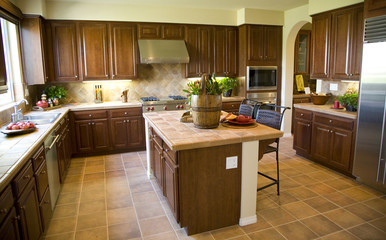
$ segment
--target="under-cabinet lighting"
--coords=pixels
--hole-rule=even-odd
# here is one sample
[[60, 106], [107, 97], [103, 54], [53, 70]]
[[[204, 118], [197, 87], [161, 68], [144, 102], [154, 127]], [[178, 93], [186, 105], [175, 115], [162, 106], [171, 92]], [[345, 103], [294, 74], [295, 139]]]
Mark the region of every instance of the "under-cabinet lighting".
[[341, 82], [352, 83], [359, 83], [359, 80], [341, 80]]
[[113, 83], [126, 82], [130, 82], [133, 80], [99, 80], [97, 81], [84, 81], [81, 83], [95, 83], [104, 84]]

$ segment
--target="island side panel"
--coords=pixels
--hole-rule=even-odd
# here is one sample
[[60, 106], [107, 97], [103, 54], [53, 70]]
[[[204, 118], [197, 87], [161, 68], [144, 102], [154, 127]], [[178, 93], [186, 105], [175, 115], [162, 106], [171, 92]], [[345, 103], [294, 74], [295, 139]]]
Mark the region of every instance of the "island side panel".
[[149, 132], [150, 130], [150, 126], [148, 120], [145, 119], [145, 130], [146, 148], [147, 168], [147, 175], [150, 180], [153, 176], [153, 173], [151, 169], [152, 169], [151, 162], [151, 155], [150, 148], [151, 150], [150, 136]]
[[243, 157], [242, 162], [242, 172], [241, 205], [241, 209], [239, 225], [243, 226], [257, 222], [256, 207], [256, 198], [258, 171], [259, 145], [259, 141], [252, 141], [248, 142], [242, 142], [242, 153]]
[[[226, 145], [215, 147], [203, 148], [178, 151], [179, 167], [179, 173], [180, 213], [181, 227], [186, 227], [188, 235], [238, 224], [240, 217], [241, 191], [241, 173], [242, 143]], [[226, 169], [226, 157], [237, 156], [237, 168], [230, 169]]]

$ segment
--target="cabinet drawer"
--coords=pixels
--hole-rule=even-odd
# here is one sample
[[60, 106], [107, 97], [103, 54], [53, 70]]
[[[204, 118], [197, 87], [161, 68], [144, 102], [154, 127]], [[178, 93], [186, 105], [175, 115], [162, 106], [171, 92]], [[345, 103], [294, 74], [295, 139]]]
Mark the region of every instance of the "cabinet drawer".
[[14, 200], [10, 186], [9, 186], [1, 193], [0, 198], [0, 223], [3, 221], [9, 211], [13, 206], [14, 202]]
[[226, 111], [228, 109], [239, 109], [241, 103], [239, 102], [223, 102], [222, 105], [222, 109]]
[[43, 195], [46, 190], [46, 189], [48, 186], [48, 179], [46, 162], [45, 161], [36, 173], [36, 183], [38, 191], [38, 198], [40, 202], [43, 197]]
[[110, 110], [110, 117], [118, 117], [135, 116], [141, 116], [142, 114], [142, 109], [140, 108], [128, 108], [126, 109], [122, 109]]
[[46, 232], [48, 224], [52, 216], [53, 211], [52, 213], [51, 200], [50, 193], [49, 189], [47, 189], [39, 206], [42, 220], [43, 231]]
[[22, 192], [31, 179], [32, 178], [34, 177], [34, 174], [31, 162], [28, 162], [19, 173], [12, 182], [16, 198], [17, 197], [19, 197]]
[[313, 113], [309, 111], [303, 110], [295, 109], [295, 118], [300, 119], [307, 120], [311, 121], [312, 119]]
[[340, 128], [351, 130], [353, 130], [354, 126], [354, 121], [349, 119], [340, 118], [325, 114], [315, 114], [315, 116], [314, 121], [318, 123], [324, 124], [335, 127]]
[[41, 145], [41, 146], [35, 154], [31, 159], [33, 167], [34, 172], [36, 172], [44, 161], [45, 161], [45, 152], [44, 145]]
[[173, 150], [171, 150], [171, 149], [166, 143], [164, 144], [163, 145], [164, 151], [174, 163], [174, 164], [178, 164], [177, 152]]
[[85, 120], [94, 119], [107, 118], [108, 114], [108, 111], [106, 110], [99, 110], [97, 111], [85, 111], [73, 112], [73, 115], [75, 120]]
[[154, 141], [162, 150], [162, 138], [159, 136], [158, 135], [154, 130], [153, 128], [150, 128], [150, 137], [152, 141]]
[[311, 102], [311, 98], [309, 97], [305, 98], [294, 98], [293, 101], [294, 104], [299, 103], [309, 103]]

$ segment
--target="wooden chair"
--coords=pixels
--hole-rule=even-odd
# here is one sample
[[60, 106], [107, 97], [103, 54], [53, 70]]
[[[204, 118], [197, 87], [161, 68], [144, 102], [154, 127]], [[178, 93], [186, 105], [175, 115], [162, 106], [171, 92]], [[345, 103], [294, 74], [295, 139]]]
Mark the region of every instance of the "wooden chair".
[[[259, 108], [256, 115], [256, 122], [276, 129], [280, 130], [284, 114], [286, 110], [291, 108], [287, 107], [274, 105], [267, 105], [274, 108], [276, 110], [265, 110]], [[277, 194], [280, 195], [279, 188], [279, 138], [266, 141], [261, 141], [260, 145], [262, 146], [258, 151], [264, 151], [264, 154], [259, 154], [262, 158], [262, 155], [267, 153], [276, 152], [277, 173], [277, 177], [276, 179], [265, 174], [260, 172], [258, 174], [269, 179], [273, 181], [273, 182], [261, 187], [256, 190], [259, 191], [276, 184], [277, 186]]]

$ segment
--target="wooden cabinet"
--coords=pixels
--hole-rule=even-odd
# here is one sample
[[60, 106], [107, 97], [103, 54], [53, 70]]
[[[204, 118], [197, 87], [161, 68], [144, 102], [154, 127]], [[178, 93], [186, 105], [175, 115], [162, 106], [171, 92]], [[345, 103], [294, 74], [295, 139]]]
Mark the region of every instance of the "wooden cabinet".
[[214, 27], [214, 60], [215, 58], [214, 67], [214, 72], [216, 76], [226, 76], [233, 77], [237, 76], [237, 66], [238, 62], [237, 59], [238, 35], [237, 28], [233, 27]]
[[107, 116], [107, 111], [103, 110], [98, 110], [96, 111], [85, 111], [73, 112], [75, 130], [76, 144], [77, 152], [81, 153], [88, 152], [101, 151], [105, 151], [110, 149], [109, 126]]
[[16, 213], [15, 208], [12, 208], [8, 215], [6, 216], [5, 220], [1, 223], [0, 228], [0, 236], [3, 238], [1, 239], [14, 240], [18, 240], [20, 239], [18, 222]]
[[79, 73], [78, 42], [76, 31], [76, 23], [69, 21], [51, 21], [50, 24], [51, 32], [53, 60], [54, 70], [54, 79], [51, 80], [57, 82], [78, 81], [80, 80]]
[[230, 113], [234, 114], [238, 114], [241, 102], [239, 101], [233, 101], [231, 102], [222, 102], [222, 110], [227, 112]]
[[168, 24], [148, 23], [142, 23], [138, 24], [138, 39], [168, 39], [183, 40], [184, 38], [184, 25], [174, 24]]
[[36, 16], [29, 16], [22, 18], [21, 25], [21, 47], [23, 58], [23, 67], [24, 79], [28, 85], [41, 84], [45, 84], [49, 79], [49, 75], [47, 65], [47, 55], [46, 36], [45, 32], [44, 21], [42, 17]]
[[[142, 115], [141, 117], [142, 109], [140, 108], [133, 108], [129, 109], [110, 110], [110, 114], [111, 118], [110, 123], [112, 145], [114, 149], [118, 149], [139, 148], [144, 146], [144, 121]], [[120, 117], [113, 117], [118, 116]]]
[[108, 49], [109, 45], [108, 40], [108, 27], [107, 23], [86, 22], [79, 23], [81, 59], [83, 80], [107, 80], [110, 78], [109, 73], [109, 58]]
[[363, 38], [363, 3], [323, 13], [313, 16], [312, 27], [312, 50], [311, 73], [311, 78], [325, 79], [354, 80], [359, 80], [360, 78]]
[[114, 23], [110, 24], [111, 28], [110, 36], [111, 48], [111, 79], [129, 79], [136, 78], [137, 74], [137, 67], [136, 63], [137, 55], [137, 48], [136, 25], [127, 23]]
[[57, 155], [58, 162], [59, 166], [59, 171], [60, 183], [64, 183], [67, 168], [69, 167], [72, 153], [71, 138], [70, 133], [70, 129], [69, 118], [67, 114], [60, 122], [58, 126], [56, 127], [55, 132], [55, 134], [60, 137], [59, 138], [56, 143]]
[[213, 49], [214, 45], [213, 34], [214, 28], [209, 26], [187, 26], [186, 29], [185, 39], [190, 59], [190, 63], [186, 64], [186, 68], [185, 77], [200, 77], [204, 73], [211, 74], [214, 69], [213, 64], [214, 66]]
[[297, 154], [311, 159], [333, 168], [346, 174], [351, 174], [353, 157], [353, 153], [355, 141], [355, 120], [305, 110], [301, 109], [295, 109], [294, 132], [294, 144], [293, 146]]
[[309, 74], [310, 70], [310, 57], [311, 35], [311, 31], [304, 30], [300, 30], [296, 38], [295, 43], [295, 48], [294, 69], [294, 74]]
[[306, 154], [309, 154], [311, 150], [311, 144], [312, 122], [312, 112], [303, 110], [295, 109], [294, 114], [294, 121], [293, 125], [294, 131], [293, 148], [298, 152], [298, 151]]
[[310, 78], [324, 78], [326, 79], [330, 77], [329, 72], [330, 45], [331, 25], [331, 13], [325, 13], [313, 17], [312, 20], [312, 54], [311, 69]]
[[382, 0], [365, 0], [364, 3], [364, 12], [365, 18], [370, 18], [379, 16], [386, 15], [386, 1]]
[[361, 67], [363, 29], [364, 22], [363, 15], [363, 9], [362, 5], [360, 7], [350, 8], [332, 13], [332, 22], [331, 45], [331, 57], [330, 61], [331, 69], [331, 79], [338, 79], [359, 80]]
[[167, 202], [172, 211], [175, 218], [175, 219], [179, 219], [178, 213], [178, 165], [175, 164], [175, 159], [172, 159], [169, 154], [164, 154], [164, 172], [164, 195]]

